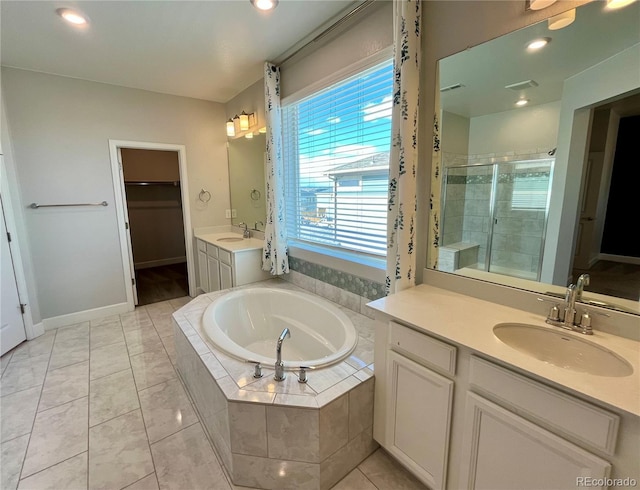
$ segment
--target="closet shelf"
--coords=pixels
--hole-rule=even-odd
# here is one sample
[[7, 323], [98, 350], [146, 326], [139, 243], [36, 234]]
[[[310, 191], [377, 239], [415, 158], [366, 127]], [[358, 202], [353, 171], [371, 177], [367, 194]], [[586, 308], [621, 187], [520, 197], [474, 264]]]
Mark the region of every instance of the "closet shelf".
[[125, 185], [142, 186], [168, 185], [171, 185], [176, 187], [180, 185], [180, 181], [160, 181], [150, 182], [130, 181], [125, 181]]

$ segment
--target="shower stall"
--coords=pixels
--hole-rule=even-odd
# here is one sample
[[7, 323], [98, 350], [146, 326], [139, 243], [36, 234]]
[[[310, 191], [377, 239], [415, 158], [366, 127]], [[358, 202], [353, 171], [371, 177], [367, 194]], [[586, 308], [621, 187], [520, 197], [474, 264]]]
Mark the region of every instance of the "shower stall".
[[439, 251], [439, 269], [451, 272], [465, 267], [532, 280], [539, 280], [541, 270], [554, 159], [508, 161], [445, 167], [442, 195], [442, 218]]

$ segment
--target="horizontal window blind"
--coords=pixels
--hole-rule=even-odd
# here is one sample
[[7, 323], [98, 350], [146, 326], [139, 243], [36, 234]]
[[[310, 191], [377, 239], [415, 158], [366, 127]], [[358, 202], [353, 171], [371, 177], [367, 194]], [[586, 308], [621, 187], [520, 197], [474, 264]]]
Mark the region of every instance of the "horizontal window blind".
[[511, 205], [512, 209], [525, 210], [545, 210], [547, 207], [550, 183], [551, 163], [537, 164], [515, 164], [513, 179], [513, 189], [511, 201]]
[[283, 108], [283, 131], [285, 170], [287, 231], [290, 238], [378, 255], [386, 255], [386, 230], [389, 156], [391, 139], [392, 75], [392, 61], [387, 61]]

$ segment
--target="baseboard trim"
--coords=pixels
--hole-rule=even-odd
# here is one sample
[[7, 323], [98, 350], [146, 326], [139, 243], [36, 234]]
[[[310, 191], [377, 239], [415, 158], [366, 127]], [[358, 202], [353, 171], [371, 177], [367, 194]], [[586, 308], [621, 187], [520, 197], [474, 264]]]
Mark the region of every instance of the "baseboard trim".
[[120, 314], [132, 311], [134, 308], [130, 307], [128, 303], [120, 303], [112, 305], [76, 312], [69, 314], [43, 319], [42, 324], [45, 330], [50, 330], [69, 325]]
[[621, 263], [626, 263], [631, 264], [640, 265], [640, 258], [636, 257], [607, 254], [602, 253], [598, 255], [597, 259], [604, 260]]
[[136, 270], [162, 266], [177, 264], [182, 263], [187, 263], [186, 255], [181, 257], [176, 257], [143, 262], [134, 263], [134, 267]]

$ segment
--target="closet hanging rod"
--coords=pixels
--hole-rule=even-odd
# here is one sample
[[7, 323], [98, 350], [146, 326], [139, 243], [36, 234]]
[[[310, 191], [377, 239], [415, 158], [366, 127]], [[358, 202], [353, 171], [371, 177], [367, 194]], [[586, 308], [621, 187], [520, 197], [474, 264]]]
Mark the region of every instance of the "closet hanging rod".
[[103, 201], [99, 203], [87, 203], [65, 204], [45, 204], [31, 203], [29, 207], [33, 209], [36, 209], [44, 207], [66, 207], [89, 206], [108, 206], [107, 201]]
[[125, 181], [125, 185], [134, 185], [143, 186], [164, 185], [172, 185], [176, 187], [181, 183], [178, 181], [153, 182], [129, 182]]

